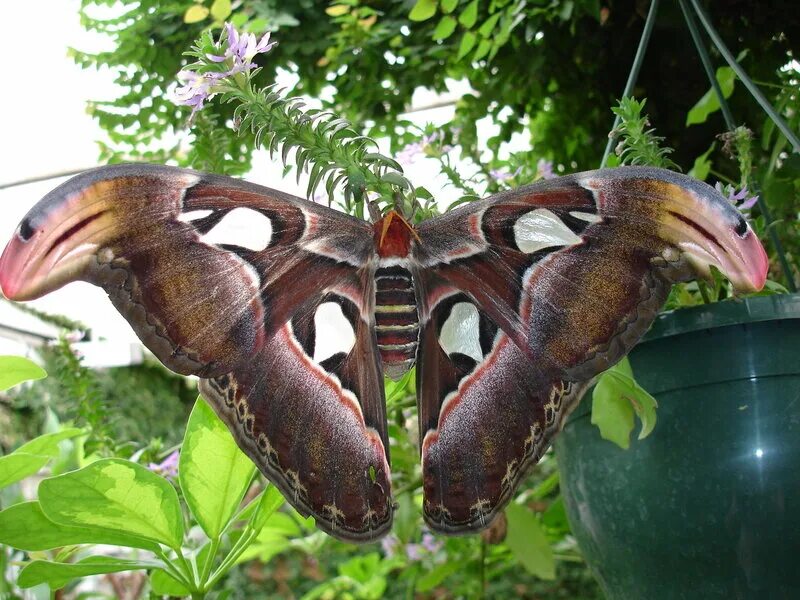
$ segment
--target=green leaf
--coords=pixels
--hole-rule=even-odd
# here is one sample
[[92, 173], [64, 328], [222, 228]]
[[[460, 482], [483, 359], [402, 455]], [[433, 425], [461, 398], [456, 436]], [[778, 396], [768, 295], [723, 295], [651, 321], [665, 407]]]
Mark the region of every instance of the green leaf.
[[700, 180], [705, 180], [710, 172], [712, 163], [708, 158], [710, 154], [715, 148], [715, 143], [712, 143], [707, 151], [695, 159], [692, 169], [688, 173], [689, 176]]
[[132, 535], [164, 544], [174, 549], [179, 548], [183, 538], [183, 519], [176, 491], [165, 479], [134, 463], [119, 459], [102, 459], [82, 469], [42, 481], [39, 487], [39, 499], [42, 510], [48, 519], [64, 525], [99, 528]]
[[278, 488], [270, 484], [252, 504], [256, 504], [254, 512], [251, 518], [251, 525], [254, 531], [260, 531], [277, 510], [285, 503], [285, 499]]
[[346, 14], [350, 11], [350, 7], [346, 5], [338, 4], [330, 6], [325, 10], [326, 14], [332, 17], [338, 17]]
[[44, 370], [35, 363], [26, 358], [18, 356], [9, 356], [5, 355], [0, 357], [0, 391], [4, 391], [23, 382], [45, 378], [47, 374]]
[[255, 465], [238, 447], [226, 426], [202, 398], [198, 397], [188, 422], [180, 456], [179, 471], [180, 486], [190, 510], [208, 536], [213, 539], [219, 536], [235, 514], [247, 490], [255, 472]]
[[11, 454], [0, 458], [0, 488], [8, 486], [36, 473], [45, 466], [49, 460], [49, 457], [18, 452], [15, 452]]
[[630, 435], [634, 425], [634, 413], [631, 404], [618, 393], [613, 377], [606, 372], [600, 378], [593, 391], [591, 423], [599, 428], [601, 437], [614, 443], [624, 449], [630, 448]]
[[206, 7], [201, 5], [195, 4], [186, 10], [184, 14], [184, 22], [188, 24], [196, 23], [202, 21], [208, 17], [209, 13], [209, 9]]
[[450, 16], [444, 16], [439, 22], [432, 36], [434, 40], [443, 40], [448, 38], [455, 30], [457, 23], [456, 19]]
[[441, 0], [440, 7], [443, 13], [447, 14], [451, 13], [455, 9], [458, 4], [458, 0]]
[[44, 467], [50, 459], [59, 456], [59, 442], [82, 434], [83, 430], [75, 428], [68, 428], [61, 431], [40, 436], [24, 444], [10, 454], [0, 458], [0, 488], [8, 486], [36, 473]]
[[78, 544], [103, 544], [141, 548], [155, 552], [158, 548], [157, 544], [141, 538], [126, 535], [122, 533], [89, 527], [78, 527], [59, 524], [47, 519], [38, 502], [27, 502], [14, 505], [0, 512], [0, 543], [25, 551], [40, 551]]
[[492, 42], [489, 40], [481, 40], [475, 53], [472, 60], [479, 60], [483, 58], [488, 53], [492, 46]]
[[498, 21], [502, 14], [501, 12], [497, 12], [489, 17], [481, 26], [479, 29], [479, 33], [484, 37], [488, 38], [492, 37], [492, 33]]
[[469, 32], [465, 32], [461, 40], [457, 57], [457, 60], [460, 60], [464, 57], [471, 51], [475, 44], [477, 39], [475, 33]]
[[[702, 123], [706, 121], [709, 115], [720, 109], [720, 104], [715, 90], [711, 87], [690, 110], [687, 115], [686, 126]], [[725, 66], [717, 68], [716, 77], [722, 91], [724, 98], [729, 98], [734, 90], [735, 74], [732, 68]]]
[[60, 455], [59, 443], [65, 440], [73, 438], [83, 434], [84, 430], [77, 428], [66, 428], [59, 431], [42, 435], [20, 446], [15, 452], [21, 452], [54, 458]]
[[461, 13], [458, 20], [462, 25], [468, 29], [471, 29], [475, 24], [477, 20], [478, 8], [478, 0], [473, 0]]
[[231, 13], [231, 0], [215, 0], [210, 8], [210, 12], [213, 18], [217, 21], [225, 21]]
[[506, 509], [506, 515], [508, 522], [508, 529], [505, 543], [519, 562], [531, 573], [543, 579], [551, 580], [555, 578], [555, 565], [551, 548], [544, 532], [538, 520], [532, 512], [522, 505], [511, 503]]
[[464, 568], [464, 565], [458, 561], [452, 560], [435, 566], [431, 571], [420, 577], [416, 581], [415, 590], [420, 593], [424, 593], [432, 590], [438, 586], [448, 577], [454, 573]]
[[158, 596], [184, 597], [190, 595], [190, 591], [180, 582], [170, 575], [165, 571], [161, 569], [154, 569], [150, 575], [151, 592]]
[[434, 16], [437, 8], [437, 0], [417, 0], [417, 1], [409, 14], [409, 19], [412, 21], [424, 21]]
[[18, 585], [22, 588], [29, 588], [41, 584], [47, 584], [51, 590], [60, 589], [73, 579], [93, 575], [154, 568], [162, 564], [154, 561], [132, 560], [101, 556], [92, 556], [75, 563], [68, 564], [41, 560], [35, 560], [27, 564], [19, 574]]
[[634, 423], [633, 414], [638, 416], [642, 424], [638, 439], [645, 439], [655, 428], [657, 401], [634, 380], [629, 361], [625, 359], [618, 364], [602, 374], [594, 390], [591, 422], [600, 428], [602, 437], [611, 441], [623, 448], [628, 448], [630, 435]]

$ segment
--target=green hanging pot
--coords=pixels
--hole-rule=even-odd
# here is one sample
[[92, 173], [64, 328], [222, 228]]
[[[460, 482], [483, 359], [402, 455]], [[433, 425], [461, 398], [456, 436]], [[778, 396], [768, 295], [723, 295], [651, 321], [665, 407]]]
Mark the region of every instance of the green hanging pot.
[[658, 400], [658, 420], [654, 433], [625, 450], [601, 438], [597, 428], [590, 423], [591, 399], [589, 394], [567, 423], [555, 444], [561, 476], [562, 491], [572, 529], [587, 561], [609, 599], [779, 599], [800, 597], [800, 334], [800, 294], [758, 297], [685, 309], [662, 315], [642, 342], [629, 355], [638, 382]]

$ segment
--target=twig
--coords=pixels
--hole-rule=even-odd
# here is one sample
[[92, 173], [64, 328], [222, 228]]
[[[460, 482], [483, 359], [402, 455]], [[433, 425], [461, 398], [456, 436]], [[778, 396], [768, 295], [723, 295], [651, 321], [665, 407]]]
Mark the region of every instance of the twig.
[[[642, 64], [655, 22], [659, 4], [659, 0], [652, 0], [640, 41], [628, 79], [622, 96], [623, 98], [631, 96], [634, 87]], [[605, 167], [615, 140], [615, 131], [620, 123], [621, 117], [617, 115], [614, 121], [603, 156], [600, 167]]]

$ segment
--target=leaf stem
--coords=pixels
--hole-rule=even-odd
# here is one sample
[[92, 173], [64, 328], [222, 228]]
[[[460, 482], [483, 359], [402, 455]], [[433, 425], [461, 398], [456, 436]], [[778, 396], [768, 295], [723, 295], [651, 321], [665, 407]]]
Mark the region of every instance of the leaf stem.
[[698, 289], [703, 300], [704, 304], [711, 304], [712, 302], [708, 293], [708, 288], [706, 282], [702, 280], [697, 279]]
[[212, 538], [210, 548], [202, 569], [199, 581], [201, 589], [206, 589], [205, 585], [210, 574], [214, 559], [219, 548], [220, 542], [219, 536]]
[[170, 559], [169, 559], [163, 549], [159, 548], [156, 554], [164, 564], [164, 571], [177, 580], [191, 591], [195, 588], [195, 587], [187, 576], [189, 574], [184, 572]]
[[690, 0], [696, 14], [716, 47], [754, 98], [770, 118], [786, 137], [792, 145], [795, 152], [800, 152], [800, 138], [793, 132], [782, 118], [775, 110], [757, 86], [738, 63], [712, 24], [708, 15], [697, 0]]
[[211, 589], [217, 582], [232, 566], [246, 548], [252, 543], [253, 539], [257, 536], [257, 532], [248, 524], [243, 531], [241, 536], [234, 545], [231, 550], [214, 572], [206, 584], [203, 589]]
[[[652, 0], [631, 70], [622, 95], [623, 98], [631, 96], [640, 71], [655, 22], [659, 4], [659, 0]], [[615, 131], [619, 125], [621, 120], [621, 115], [616, 115], [600, 165], [601, 168], [605, 167], [613, 146], [615, 139]]]

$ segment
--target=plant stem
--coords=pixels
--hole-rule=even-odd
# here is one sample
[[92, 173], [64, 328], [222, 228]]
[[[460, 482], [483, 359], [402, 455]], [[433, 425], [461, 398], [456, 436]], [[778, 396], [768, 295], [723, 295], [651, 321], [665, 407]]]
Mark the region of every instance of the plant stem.
[[183, 570], [191, 583], [190, 589], [197, 589], [197, 575], [196, 568], [192, 567], [188, 562], [182, 552], [180, 548], [173, 549], [176, 553], [179, 564], [183, 567]]
[[244, 529], [242, 534], [226, 557], [213, 573], [208, 581], [204, 586], [206, 590], [211, 589], [217, 582], [233, 565], [242, 553], [252, 542], [258, 533], [248, 524]]
[[[695, 0], [690, 0], [697, 14], [717, 48], [768, 115], [794, 146], [796, 151], [800, 152], [800, 142], [749, 78], [742, 68], [738, 64], [711, 24], [707, 15]], [[729, 106], [717, 82], [711, 61], [693, 17], [689, 11], [684, 0], [679, 0], [680, 4], [697, 50], [712, 86], [717, 96], [728, 130], [733, 132], [736, 128]], [[781, 241], [772, 225], [773, 221], [768, 205], [755, 186], [751, 186], [751, 192], [758, 195], [757, 204], [765, 220], [766, 229], [780, 263], [789, 291], [793, 293], [797, 292], [792, 271], [784, 252]]]
[[213, 563], [214, 558], [219, 548], [220, 542], [219, 537], [216, 537], [211, 540], [211, 544], [206, 560], [203, 565], [199, 581], [201, 589], [205, 589], [205, 584], [208, 579]]
[[735, 186], [735, 182], [731, 178], [724, 174], [714, 170], [713, 168], [708, 171], [713, 175], [719, 180]]
[[[622, 96], [623, 98], [631, 96], [642, 64], [655, 22], [659, 4], [659, 0], [652, 0], [639, 44], [629, 76]], [[613, 146], [615, 137], [614, 133], [620, 123], [621, 118], [618, 114], [615, 118], [601, 162], [600, 168], [605, 167]]]
[[[723, 97], [723, 93], [717, 80], [714, 69], [709, 55], [702, 40], [701, 34], [685, 0], [678, 0], [681, 9], [683, 13], [692, 38], [701, 60], [703, 67], [715, 93], [718, 99]], [[733, 117], [727, 102], [719, 102], [725, 122], [730, 132], [736, 128]]]
[[4, 545], [0, 545], [0, 597], [5, 597], [5, 595], [11, 591], [10, 584], [6, 581], [5, 575], [7, 568], [8, 557], [7, 552], [7, 547]]
[[166, 555], [163, 550], [159, 550], [156, 554], [161, 559], [164, 564], [164, 570], [172, 577], [184, 585], [187, 589], [191, 590], [195, 587], [188, 578], [188, 573], [184, 574]]
[[697, 279], [698, 289], [703, 300], [704, 304], [711, 304], [712, 302], [708, 293], [708, 287], [705, 281]]
[[690, 0], [696, 13], [712, 41], [726, 61], [746, 87], [753, 97], [790, 142], [794, 148], [795, 152], [800, 152], [800, 139], [790, 128], [738, 63], [713, 26], [707, 14], [697, 0]]

